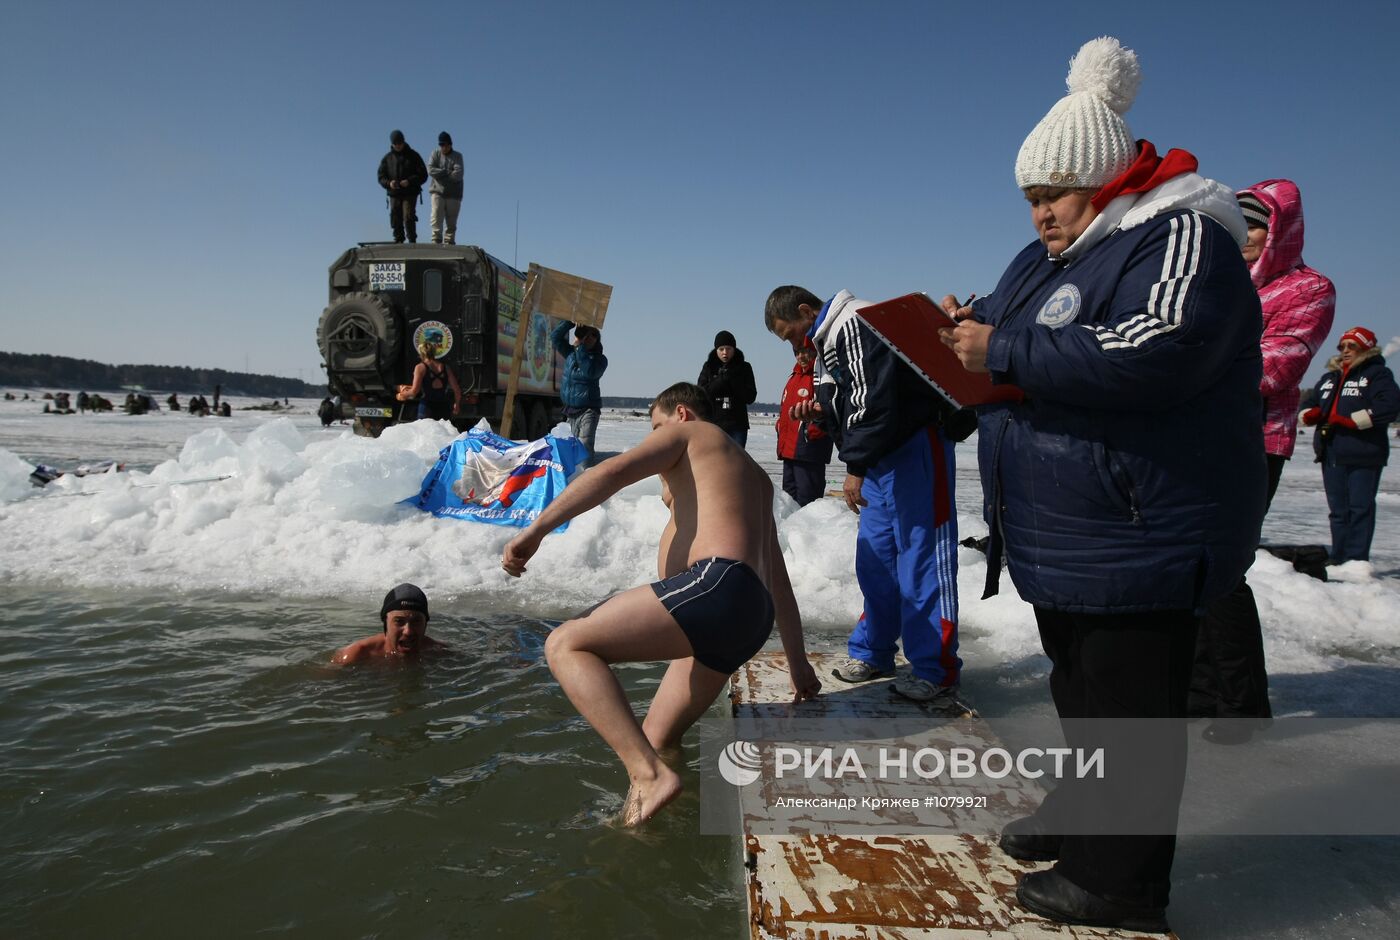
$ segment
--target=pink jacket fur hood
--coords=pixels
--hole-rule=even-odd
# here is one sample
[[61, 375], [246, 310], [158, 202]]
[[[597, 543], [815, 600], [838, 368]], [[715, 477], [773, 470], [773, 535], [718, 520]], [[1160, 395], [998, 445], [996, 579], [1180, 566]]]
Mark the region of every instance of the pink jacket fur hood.
[[1332, 329], [1337, 294], [1331, 280], [1303, 263], [1304, 221], [1299, 189], [1292, 181], [1272, 178], [1241, 190], [1238, 195], [1251, 194], [1270, 211], [1268, 234], [1259, 258], [1250, 267], [1251, 278], [1259, 294], [1263, 313], [1261, 393], [1264, 399], [1264, 432], [1266, 453], [1288, 458], [1293, 454], [1297, 433], [1297, 414], [1301, 381], [1313, 358]]

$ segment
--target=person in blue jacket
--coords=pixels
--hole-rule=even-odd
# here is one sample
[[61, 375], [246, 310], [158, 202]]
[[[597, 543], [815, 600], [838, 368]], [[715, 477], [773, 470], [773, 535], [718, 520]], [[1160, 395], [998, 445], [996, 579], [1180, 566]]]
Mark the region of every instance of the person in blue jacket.
[[[571, 321], [563, 320], [554, 329], [551, 337], [554, 348], [565, 358], [560, 393], [565, 415], [576, 438], [587, 448], [587, 458], [583, 466], [590, 466], [596, 461], [595, 444], [597, 426], [601, 411], [600, 380], [607, 368], [608, 360], [604, 354], [599, 330], [594, 327], [582, 325], [576, 327]], [[574, 344], [569, 343], [568, 332], [574, 329]]]
[[1023, 142], [1014, 171], [1039, 237], [1013, 259], [992, 293], [966, 306], [947, 296], [943, 307], [962, 322], [940, 334], [966, 367], [1022, 389], [1024, 400], [979, 408], [979, 467], [989, 530], [987, 594], [997, 592], [1002, 555], [1019, 596], [1033, 605], [1043, 647], [1051, 662], [1050, 690], [1070, 747], [1105, 748], [1108, 772], [1102, 780], [1063, 780], [1034, 815], [1006, 826], [1001, 848], [1020, 860], [1056, 860], [1055, 867], [1023, 876], [1016, 895], [1023, 907], [1057, 921], [1163, 932], [1186, 752], [1186, 701], [1199, 617], [1207, 605], [1234, 589], [1254, 558], [1265, 506], [1266, 468], [1261, 425], [1261, 306], [1241, 253], [1248, 229], [1232, 189], [1197, 175], [1195, 157], [1175, 149], [1160, 158], [1149, 142], [1136, 140], [1122, 119], [1142, 78], [1135, 54], [1107, 36], [1085, 44], [1070, 65], [1069, 94], [1054, 106]]
[[1335, 564], [1368, 559], [1375, 526], [1376, 500], [1381, 473], [1388, 460], [1390, 448], [1386, 430], [1400, 412], [1400, 390], [1382, 355], [1373, 332], [1363, 327], [1354, 327], [1344, 333], [1339, 342], [1339, 354], [1327, 363], [1327, 372], [1315, 385], [1319, 404], [1299, 414], [1303, 424], [1317, 427], [1313, 442], [1317, 462], [1321, 463], [1332, 537], [1331, 562]]
[[844, 289], [825, 303], [803, 287], [789, 285], [773, 289], [765, 305], [765, 327], [798, 351], [809, 344], [818, 352], [817, 402], [794, 405], [793, 416], [800, 421], [818, 415], [847, 469], [842, 491], [848, 508], [859, 515], [855, 567], [864, 608], [848, 640], [848, 659], [833, 669], [834, 678], [854, 684], [894, 675], [896, 649], [901, 644], [911, 672], [898, 675], [890, 688], [906, 698], [956, 707], [961, 665], [958, 652], [957, 522], [954, 494], [954, 443], [971, 433], [971, 425], [959, 426], [959, 414], [925, 380], [885, 345], [856, 313], [866, 304]]

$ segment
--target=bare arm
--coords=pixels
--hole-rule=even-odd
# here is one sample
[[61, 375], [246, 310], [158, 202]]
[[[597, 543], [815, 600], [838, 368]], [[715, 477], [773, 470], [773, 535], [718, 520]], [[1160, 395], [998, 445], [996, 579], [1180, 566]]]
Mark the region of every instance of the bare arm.
[[375, 646], [381, 645], [383, 641], [381, 637], [375, 636], [356, 641], [341, 649], [333, 655], [331, 662], [337, 665], [350, 664], [358, 662], [371, 657]]
[[687, 441], [681, 429], [675, 426], [667, 426], [655, 430], [634, 449], [604, 461], [574, 480], [534, 521], [530, 526], [508, 544], [503, 554], [502, 567], [513, 576], [520, 576], [545, 535], [560, 525], [595, 507], [625, 487], [675, 466], [685, 452]]
[[426, 367], [421, 362], [415, 366], [413, 373], [413, 380], [411, 385], [407, 390], [400, 392], [398, 396], [399, 400], [410, 400], [416, 398], [421, 394], [422, 390], [423, 379], [426, 374]]
[[450, 367], [445, 369], [446, 374], [454, 397], [454, 412], [460, 412], [462, 401], [462, 393], [454, 372], [453, 372]]
[[820, 692], [820, 682], [807, 659], [799, 609], [792, 588], [777, 536], [775, 524], [770, 521], [768, 535], [768, 581], [774, 602], [776, 623], [788, 662], [795, 702], [813, 698]]

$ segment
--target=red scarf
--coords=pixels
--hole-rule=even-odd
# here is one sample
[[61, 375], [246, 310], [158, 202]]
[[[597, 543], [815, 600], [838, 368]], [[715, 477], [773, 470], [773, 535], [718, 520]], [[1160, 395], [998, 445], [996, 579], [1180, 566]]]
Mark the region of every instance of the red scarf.
[[1111, 201], [1120, 195], [1146, 192], [1174, 177], [1197, 171], [1198, 160], [1187, 151], [1173, 148], [1163, 157], [1158, 157], [1154, 145], [1146, 140], [1138, 140], [1139, 153], [1133, 164], [1119, 176], [1105, 184], [1092, 198], [1091, 203], [1097, 212], [1102, 212]]

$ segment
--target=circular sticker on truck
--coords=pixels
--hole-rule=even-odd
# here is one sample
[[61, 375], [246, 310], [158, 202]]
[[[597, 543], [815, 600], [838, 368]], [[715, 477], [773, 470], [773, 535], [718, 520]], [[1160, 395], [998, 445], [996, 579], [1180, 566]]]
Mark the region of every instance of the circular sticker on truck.
[[418, 326], [413, 335], [413, 346], [415, 350], [426, 344], [431, 348], [433, 357], [441, 360], [451, 350], [453, 343], [453, 335], [451, 330], [446, 324], [439, 321], [425, 321]]

